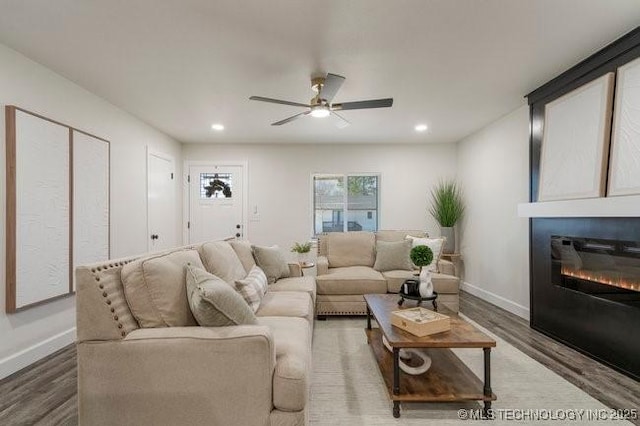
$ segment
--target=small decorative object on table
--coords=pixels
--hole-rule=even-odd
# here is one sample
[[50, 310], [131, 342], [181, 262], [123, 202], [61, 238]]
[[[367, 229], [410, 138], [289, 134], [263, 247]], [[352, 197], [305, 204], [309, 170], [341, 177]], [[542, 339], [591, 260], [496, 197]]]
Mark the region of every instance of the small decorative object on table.
[[418, 292], [408, 293], [405, 292], [405, 283], [409, 282], [407, 285], [409, 289], [413, 286], [417, 286], [418, 280], [406, 280], [398, 294], [400, 296], [400, 300], [398, 300], [398, 306], [402, 306], [405, 300], [417, 300], [417, 306], [420, 306], [423, 301], [431, 301], [434, 309], [437, 313], [438, 309], [437, 301], [438, 293], [434, 291], [431, 296], [427, 297], [422, 297]]
[[450, 318], [446, 315], [439, 313], [420, 307], [400, 310], [391, 312], [391, 324], [414, 335], [421, 337], [451, 330]]
[[428, 246], [420, 245], [413, 248], [410, 253], [410, 258], [415, 265], [420, 267], [420, 279], [419, 294], [424, 298], [430, 297], [433, 293], [433, 286], [431, 278], [431, 274], [426, 267], [433, 261], [433, 252]]
[[[296, 242], [291, 248], [292, 252], [298, 253], [298, 260], [302, 268], [314, 266], [308, 260], [308, 254], [310, 251], [312, 246], [311, 242], [301, 243]], [[306, 266], [310, 264], [312, 266]]]

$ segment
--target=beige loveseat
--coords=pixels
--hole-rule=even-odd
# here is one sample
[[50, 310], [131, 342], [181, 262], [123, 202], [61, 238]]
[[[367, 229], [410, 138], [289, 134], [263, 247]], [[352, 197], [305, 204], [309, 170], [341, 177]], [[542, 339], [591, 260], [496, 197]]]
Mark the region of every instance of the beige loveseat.
[[[414, 278], [415, 271], [405, 270], [377, 271], [373, 268], [376, 258], [376, 241], [390, 242], [404, 240], [408, 234], [414, 237], [426, 237], [426, 232], [412, 230], [408, 231], [390, 230], [391, 231], [366, 232], [328, 233], [320, 235], [318, 239], [317, 281], [317, 293], [316, 312], [318, 316], [335, 315], [366, 315], [366, 305], [362, 295], [373, 293], [397, 293], [405, 279]], [[438, 294], [438, 303], [457, 313], [459, 308], [459, 279], [455, 274], [454, 264], [445, 260], [439, 260], [438, 265], [439, 272], [431, 274], [434, 289]]]
[[79, 424], [87, 425], [303, 425], [308, 423], [307, 415], [311, 365], [311, 345], [314, 319], [315, 277], [303, 277], [297, 264], [290, 265], [290, 276], [270, 284], [257, 312], [258, 324], [221, 327], [199, 327], [190, 310], [186, 294], [184, 265], [188, 262], [206, 269], [226, 280], [244, 277], [254, 263], [249, 243], [218, 241], [144, 256], [119, 259], [77, 268], [77, 339]]

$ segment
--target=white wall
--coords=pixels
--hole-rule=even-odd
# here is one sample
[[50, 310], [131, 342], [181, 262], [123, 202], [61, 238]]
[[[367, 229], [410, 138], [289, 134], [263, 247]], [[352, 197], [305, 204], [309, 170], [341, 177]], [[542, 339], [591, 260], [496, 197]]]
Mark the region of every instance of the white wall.
[[248, 238], [256, 244], [277, 244], [288, 251], [294, 241], [305, 241], [312, 237], [312, 199], [311, 176], [315, 173], [380, 173], [380, 229], [427, 229], [431, 235], [439, 235], [439, 228], [427, 212], [429, 190], [442, 177], [454, 177], [456, 166], [456, 148], [455, 144], [395, 145], [234, 145], [226, 144], [212, 145], [184, 144], [183, 151], [185, 160], [238, 161], [248, 161], [248, 202], [250, 213], [257, 206], [260, 218], [256, 223], [249, 215]]
[[458, 142], [458, 178], [464, 190], [467, 205], [465, 217], [459, 226], [460, 248], [464, 264], [463, 289], [529, 320], [529, 287], [528, 220], [517, 216], [517, 203], [528, 202], [529, 152], [529, 118], [527, 106], [523, 106], [481, 130]]
[[[5, 147], [4, 106], [12, 104], [107, 139], [111, 141], [111, 257], [118, 257], [147, 251], [146, 192], [146, 145], [157, 151], [168, 153], [175, 158], [177, 176], [181, 175], [181, 144], [143, 123], [137, 119], [60, 76], [4, 46], [0, 45], [0, 132], [2, 143], [0, 150], [0, 186], [5, 189]], [[70, 297], [10, 315], [4, 314], [5, 292], [0, 291], [0, 379], [5, 376], [70, 343], [75, 340], [75, 297]], [[5, 226], [6, 211], [3, 195], [2, 199], [0, 237], [0, 277], [5, 277]], [[176, 178], [176, 218], [182, 218], [180, 180]], [[180, 236], [180, 225], [176, 224], [175, 236]]]

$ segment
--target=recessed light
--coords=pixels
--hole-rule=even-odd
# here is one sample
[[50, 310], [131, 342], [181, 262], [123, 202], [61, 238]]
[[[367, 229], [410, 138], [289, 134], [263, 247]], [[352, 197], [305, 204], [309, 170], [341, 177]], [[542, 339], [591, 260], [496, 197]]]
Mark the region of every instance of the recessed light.
[[212, 124], [211, 128], [216, 131], [220, 131], [224, 130], [224, 125], [220, 124]]
[[426, 131], [428, 128], [429, 127], [425, 124], [419, 124], [415, 126], [415, 131], [422, 132]]

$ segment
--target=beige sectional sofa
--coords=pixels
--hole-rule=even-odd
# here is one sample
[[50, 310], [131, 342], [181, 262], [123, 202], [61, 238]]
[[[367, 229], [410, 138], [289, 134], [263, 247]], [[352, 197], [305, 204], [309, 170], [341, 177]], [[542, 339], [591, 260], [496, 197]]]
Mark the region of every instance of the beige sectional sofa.
[[290, 276], [270, 284], [256, 314], [258, 324], [217, 327], [199, 327], [190, 311], [185, 288], [185, 263], [201, 266], [225, 280], [242, 279], [254, 263], [249, 243], [219, 241], [142, 256], [119, 259], [76, 268], [79, 424], [86, 425], [307, 425], [308, 398], [311, 369], [311, 348], [316, 290], [314, 277], [303, 277], [297, 264], [290, 265]]
[[[381, 241], [390, 242], [404, 240], [408, 234], [414, 237], [426, 237], [426, 232], [413, 230], [406, 231], [397, 230], [366, 232], [328, 233], [318, 236], [317, 287], [316, 315], [320, 316], [335, 315], [366, 315], [366, 305], [362, 295], [372, 293], [398, 293], [401, 285], [407, 278], [414, 278], [415, 271], [403, 270], [395, 270], [380, 272], [373, 268], [376, 258], [376, 242]], [[439, 273], [432, 273], [434, 289], [438, 294], [438, 303], [445, 305], [454, 312], [458, 312], [459, 304], [459, 279], [455, 274], [454, 264], [445, 260], [439, 260], [438, 265]]]

